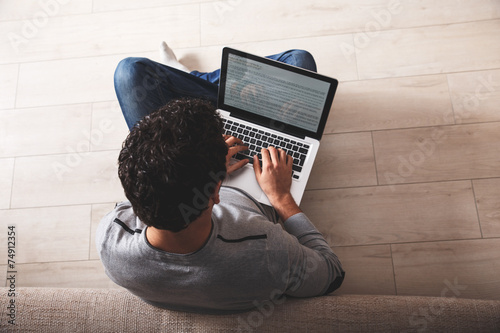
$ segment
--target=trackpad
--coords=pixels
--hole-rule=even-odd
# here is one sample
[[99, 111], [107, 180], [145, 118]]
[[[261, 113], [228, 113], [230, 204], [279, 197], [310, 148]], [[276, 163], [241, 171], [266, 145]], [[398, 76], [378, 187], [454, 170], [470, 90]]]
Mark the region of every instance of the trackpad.
[[245, 165], [244, 167], [240, 169], [235, 171], [226, 177], [223, 183], [224, 185], [231, 186], [239, 188], [243, 190], [252, 196], [256, 199], [260, 201], [261, 197], [264, 196], [262, 191], [256, 179], [254, 171], [253, 166], [249, 165]]

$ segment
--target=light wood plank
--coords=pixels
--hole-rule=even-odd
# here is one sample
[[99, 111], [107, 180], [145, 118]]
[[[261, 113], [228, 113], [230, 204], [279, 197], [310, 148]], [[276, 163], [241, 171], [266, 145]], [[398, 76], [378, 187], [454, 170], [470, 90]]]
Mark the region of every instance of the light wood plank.
[[448, 76], [456, 123], [470, 123], [477, 122], [500, 121], [500, 70], [492, 70], [488, 71], [449, 74]]
[[333, 109], [325, 129], [325, 133], [375, 130], [453, 124], [453, 111], [450, 101], [447, 81], [445, 75], [428, 76], [405, 78], [398, 78], [348, 82], [341, 82], [334, 103]]
[[[3, 0], [0, 4], [0, 21], [25, 20], [27, 21], [26, 25], [32, 24], [36, 26], [44, 26], [50, 23], [49, 21], [51, 17], [67, 15], [91, 13], [92, 8], [92, 0], [66, 1], [60, 1], [56, 0], [50, 1], [27, 1]], [[18, 34], [22, 35], [23, 30], [18, 32]]]
[[252, 2], [244, 1], [219, 1], [201, 4], [201, 17], [202, 45], [211, 45], [222, 42], [242, 42], [324, 35], [358, 32], [359, 48], [366, 44], [365, 37], [371, 40], [372, 36], [376, 37], [380, 31], [397, 28], [403, 28], [492, 19], [500, 17], [500, 5], [495, 0], [482, 0], [472, 3], [461, 2], [458, 6], [456, 0], [446, 0], [437, 2], [429, 0], [417, 1], [389, 1], [369, 0], [362, 3], [345, 0], [339, 1], [317, 0], [313, 2], [290, 2], [257, 0]]
[[61, 262], [47, 263], [25, 264], [18, 265], [18, 282], [17, 286], [22, 287], [39, 287], [72, 288], [121, 288], [110, 280], [105, 273], [102, 263], [98, 260], [84, 261]]
[[500, 38], [496, 38], [500, 27], [500, 20], [492, 20], [459, 24], [434, 26], [428, 27], [386, 31], [382, 32], [367, 46], [358, 50], [356, 57], [358, 64], [359, 77], [362, 79], [432, 74], [500, 68]]
[[0, 65], [0, 91], [3, 91], [0, 95], [0, 109], [4, 109], [13, 108], [15, 105], [16, 95], [16, 91], [18, 79], [19, 66], [16, 64], [12, 65]]
[[91, 150], [93, 151], [110, 150], [120, 150], [123, 142], [129, 133], [128, 129], [117, 100], [112, 102], [93, 103], [92, 110], [92, 121]]
[[7, 158], [9, 159], [2, 158], [0, 161], [0, 209], [6, 209], [10, 207], [11, 194], [13, 178], [14, 165], [15, 159], [13, 158]]
[[472, 189], [470, 181], [407, 185], [341, 189], [306, 191], [300, 207], [323, 234], [332, 246], [343, 246], [441, 240], [474, 238], [481, 237]]
[[10, 110], [5, 110], [0, 113], [0, 157], [36, 155], [46, 154], [63, 153], [74, 151], [89, 151], [89, 145], [91, 118], [91, 104], [78, 104], [72, 105]]
[[90, 242], [90, 250], [89, 259], [100, 259], [96, 248], [95, 237], [98, 225], [100, 221], [103, 217], [114, 209], [116, 203], [106, 203], [102, 204], [96, 204], [92, 205], [91, 229]]
[[[0, 47], [4, 53], [0, 61], [2, 63], [28, 62], [79, 57], [98, 56], [131, 52], [157, 50], [160, 42], [165, 39], [174, 47], [199, 46], [199, 5], [186, 5], [101, 13], [56, 17], [50, 18], [50, 24], [39, 28], [35, 27], [32, 32], [24, 37], [22, 41], [14, 47], [7, 34], [0, 36]], [[23, 21], [12, 21], [10, 22], [0, 22], [0, 31], [23, 31]]]
[[[243, 1], [223, 1], [201, 4], [200, 18], [201, 22], [201, 45], [205, 46], [229, 42], [244, 42], [326, 35], [335, 30], [338, 20], [331, 16], [334, 5], [324, 0], [312, 5], [305, 2], [287, 2], [286, 5], [278, 1], [272, 2], [260, 0], [254, 2]], [[292, 20], [294, 24], [283, 24], [284, 20]], [[240, 22], [245, 22], [244, 26]]]
[[346, 134], [327, 135], [323, 136], [317, 157], [314, 164], [311, 175], [308, 182], [307, 189], [318, 189], [361, 186], [377, 185], [377, 181], [374, 160], [371, 133], [350, 133]]
[[392, 16], [392, 27], [410, 27], [436, 25], [441, 25], [464, 22], [488, 20], [500, 18], [500, 3], [495, 0], [481, 0], [472, 2], [459, 0], [442, 0], [438, 2], [430, 0], [408, 1], [403, 1], [398, 0], [387, 3], [399, 3], [401, 7], [401, 13]]
[[93, 8], [94, 12], [109, 11], [116, 11], [132, 9], [136, 9], [157, 7], [161, 7], [191, 3], [210, 2], [214, 0], [144, 0], [140, 1], [132, 0], [93, 0]]
[[83, 103], [114, 100], [116, 97], [113, 82], [113, 77], [117, 64], [125, 57], [120, 55], [101, 57], [42, 62], [23, 64], [20, 71], [17, 104], [18, 108], [68, 104]]
[[[7, 244], [7, 225], [16, 225], [16, 264], [24, 263], [47, 262], [73, 260], [86, 260], [88, 256], [90, 225], [90, 213], [91, 207], [87, 205], [77, 206], [45, 207], [41, 208], [23, 209], [0, 210], [0, 226], [5, 232], [0, 233], [1, 244]], [[7, 264], [7, 246], [0, 249], [2, 263]]]
[[473, 183], [476, 199], [476, 200], [483, 237], [500, 237], [500, 179], [486, 179], [482, 180], [474, 180]]
[[437, 181], [496, 177], [500, 177], [500, 156], [498, 143], [500, 139], [500, 123], [486, 123], [482, 124], [463, 125], [377, 132], [373, 134], [379, 184], [389, 184]]
[[81, 153], [17, 158], [16, 163], [11, 208], [82, 204], [116, 201], [120, 201], [124, 194], [117, 173], [117, 161], [118, 151], [104, 151], [102, 152]]
[[442, 296], [481, 299], [500, 299], [500, 258], [498, 251], [500, 244], [500, 239], [483, 239], [479, 240], [470, 240], [413, 244], [402, 244], [392, 245], [392, 250], [398, 295]]
[[335, 295], [348, 294], [396, 295], [390, 245], [375, 245], [373, 246], [337, 247], [333, 248], [334, 253], [338, 256], [346, 273], [346, 276], [341, 288], [334, 292]]

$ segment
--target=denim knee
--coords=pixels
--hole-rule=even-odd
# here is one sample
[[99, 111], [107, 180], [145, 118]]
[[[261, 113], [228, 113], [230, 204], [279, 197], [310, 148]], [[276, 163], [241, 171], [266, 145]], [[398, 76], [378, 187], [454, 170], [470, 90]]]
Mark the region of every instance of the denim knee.
[[115, 71], [114, 75], [114, 79], [115, 87], [125, 85], [134, 85], [134, 82], [138, 79], [137, 75], [140, 67], [144, 68], [144, 65], [148, 62], [152, 61], [146, 58], [134, 57], [127, 57], [119, 62]]
[[268, 58], [282, 62], [294, 66], [299, 67], [316, 72], [317, 70], [315, 61], [312, 55], [308, 51], [297, 49], [293, 49], [277, 54], [266, 57]]
[[296, 50], [291, 50], [291, 55], [295, 60], [296, 65], [295, 66], [299, 67], [313, 71], [317, 72], [317, 67], [314, 58], [310, 52], [304, 50], [298, 49], [294, 49]]

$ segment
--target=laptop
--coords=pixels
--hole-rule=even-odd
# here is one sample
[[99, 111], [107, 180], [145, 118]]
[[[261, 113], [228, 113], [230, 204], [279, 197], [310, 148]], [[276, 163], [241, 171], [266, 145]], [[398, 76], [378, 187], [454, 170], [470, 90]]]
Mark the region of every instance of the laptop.
[[[272, 146], [283, 149], [294, 158], [291, 193], [297, 204], [300, 204], [316, 156], [338, 84], [337, 80], [314, 72], [226, 47], [223, 49], [221, 71], [218, 95], [218, 111], [224, 122], [224, 133], [240, 138], [250, 149], [236, 155], [236, 159], [246, 158], [253, 162], [253, 156], [257, 154], [261, 158], [261, 148]], [[222, 185], [240, 188], [263, 204], [270, 205], [269, 201], [257, 182], [252, 163], [248, 163], [242, 168], [227, 176]]]

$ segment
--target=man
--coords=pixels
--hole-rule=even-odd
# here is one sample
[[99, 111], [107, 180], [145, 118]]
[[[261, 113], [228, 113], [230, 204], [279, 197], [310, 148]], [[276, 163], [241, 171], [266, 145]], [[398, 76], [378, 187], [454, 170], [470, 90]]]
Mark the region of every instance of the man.
[[343, 281], [344, 273], [339, 261], [323, 237], [301, 211], [290, 194], [292, 167], [292, 158], [283, 151], [272, 147], [262, 150], [262, 166], [255, 156], [253, 163], [257, 180], [274, 207], [263, 206], [241, 190], [221, 186], [225, 176], [246, 164], [248, 160], [232, 163], [230, 157], [247, 148], [238, 138], [222, 135], [222, 123], [212, 103], [199, 99], [174, 99], [134, 124], [123, 146], [119, 159], [119, 176], [129, 201], [120, 204], [101, 221], [97, 231], [96, 244], [107, 274], [114, 281], [150, 304], [175, 310], [209, 313], [229, 313], [249, 310], [265, 301], [276, 301], [286, 296], [303, 297], [324, 295], [338, 288]]

